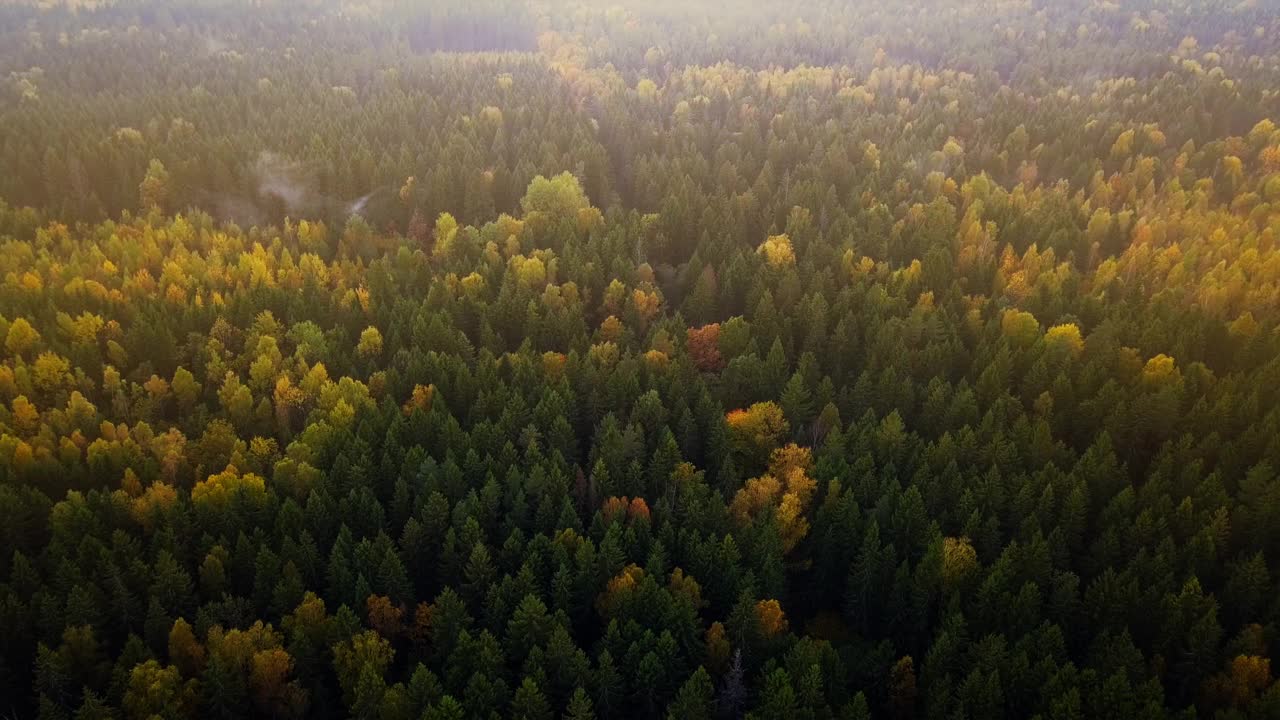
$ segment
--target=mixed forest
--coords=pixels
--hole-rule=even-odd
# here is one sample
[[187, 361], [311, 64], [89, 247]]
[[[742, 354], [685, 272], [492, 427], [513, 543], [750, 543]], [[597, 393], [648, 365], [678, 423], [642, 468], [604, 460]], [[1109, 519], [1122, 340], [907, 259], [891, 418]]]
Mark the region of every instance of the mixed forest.
[[3, 0], [0, 24], [0, 717], [63, 720], [238, 718], [804, 720], [1278, 718], [1280, 714], [1280, 422], [1280, 10], [1272, 0], [833, 0], [727, 3], [704, 0]]

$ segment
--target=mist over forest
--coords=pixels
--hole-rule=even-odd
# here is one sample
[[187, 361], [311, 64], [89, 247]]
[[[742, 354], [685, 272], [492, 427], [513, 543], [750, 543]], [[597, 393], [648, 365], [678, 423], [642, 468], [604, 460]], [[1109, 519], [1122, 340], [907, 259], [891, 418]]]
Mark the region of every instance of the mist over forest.
[[0, 719], [91, 720], [274, 718], [609, 720], [1262, 719], [1280, 714], [1280, 408], [1280, 8], [1274, 0], [751, 0], [0, 0]]

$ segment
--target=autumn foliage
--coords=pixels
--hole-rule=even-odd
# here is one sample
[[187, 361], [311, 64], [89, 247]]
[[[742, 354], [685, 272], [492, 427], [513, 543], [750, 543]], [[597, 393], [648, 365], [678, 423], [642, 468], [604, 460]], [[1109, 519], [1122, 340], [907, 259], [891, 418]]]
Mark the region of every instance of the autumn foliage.
[[606, 522], [623, 521], [630, 523], [640, 520], [647, 521], [652, 517], [649, 508], [645, 500], [639, 497], [633, 498], [624, 497], [608, 497], [602, 505], [601, 512]]
[[748, 524], [766, 511], [772, 511], [785, 552], [791, 552], [808, 532], [810, 526], [806, 514], [817, 484], [809, 475], [812, 468], [812, 455], [809, 449], [790, 444], [772, 451], [767, 474], [748, 480], [745, 486], [733, 498], [730, 511], [740, 524]]
[[749, 408], [730, 411], [724, 418], [735, 448], [746, 457], [752, 459], [767, 457], [789, 430], [789, 425], [780, 406], [771, 401], [752, 404]]
[[720, 370], [724, 363], [719, 347], [720, 326], [717, 322], [697, 328], [688, 328], [687, 333], [687, 345], [690, 356], [695, 366], [705, 372], [714, 372]]
[[335, 3], [186, 0], [12, 0], [0, 3], [0, 658], [0, 716], [57, 720], [239, 718], [1042, 718], [1280, 718], [1272, 661], [1280, 625], [1280, 26], [1274, 0], [978, 3], [962, 0], [769, 3], [452, 0]]

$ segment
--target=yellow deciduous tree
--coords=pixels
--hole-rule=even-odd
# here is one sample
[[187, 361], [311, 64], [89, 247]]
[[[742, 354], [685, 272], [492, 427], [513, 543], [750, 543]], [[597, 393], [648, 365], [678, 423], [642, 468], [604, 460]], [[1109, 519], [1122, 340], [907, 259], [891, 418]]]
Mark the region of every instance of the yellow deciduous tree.
[[16, 429], [25, 434], [29, 435], [35, 433], [40, 427], [40, 413], [34, 404], [30, 402], [26, 396], [20, 395], [11, 401], [11, 410], [12, 420]]
[[252, 690], [255, 703], [260, 712], [267, 716], [285, 718], [302, 716], [306, 707], [306, 693], [288, 678], [293, 669], [294, 665], [292, 656], [283, 648], [275, 647], [256, 651], [252, 656], [250, 665], [249, 684]]
[[1019, 347], [1030, 347], [1039, 336], [1040, 330], [1039, 323], [1033, 315], [1028, 312], [1010, 309], [1005, 310], [1001, 318], [1001, 326], [1003, 334]]
[[36, 388], [42, 392], [51, 394], [56, 392], [66, 384], [70, 382], [70, 363], [66, 358], [51, 352], [45, 352], [40, 354], [32, 366], [31, 377]]
[[1175, 360], [1171, 357], [1161, 353], [1148, 360], [1142, 370], [1142, 382], [1150, 387], [1157, 388], [1177, 379], [1179, 372], [1176, 366]]
[[755, 606], [755, 611], [758, 628], [765, 639], [770, 639], [780, 636], [788, 630], [788, 623], [785, 613], [777, 599], [764, 599], [757, 602]]
[[6, 351], [15, 356], [22, 356], [35, 349], [41, 339], [40, 333], [24, 318], [18, 317], [10, 325], [5, 340]]
[[634, 564], [629, 564], [617, 575], [609, 580], [604, 591], [596, 598], [596, 608], [602, 616], [608, 618], [615, 614], [621, 605], [630, 595], [644, 578], [645, 574], [643, 569]]
[[375, 327], [370, 326], [361, 332], [357, 347], [357, 351], [360, 356], [366, 358], [373, 358], [381, 355], [383, 351], [383, 339], [379, 330]]
[[1204, 686], [1204, 693], [1208, 699], [1237, 708], [1244, 708], [1261, 693], [1273, 685], [1269, 658], [1252, 655], [1239, 655], [1232, 660], [1223, 671], [1205, 681]]
[[1075, 358], [1080, 356], [1084, 348], [1084, 342], [1079, 327], [1071, 323], [1052, 326], [1045, 334], [1045, 345], [1051, 352]]
[[768, 237], [757, 249], [758, 254], [763, 255], [770, 267], [781, 268], [795, 265], [796, 259], [790, 237], [785, 234], [781, 234]]
[[765, 509], [773, 508], [784, 552], [791, 552], [808, 533], [809, 524], [805, 515], [817, 484], [808, 474], [812, 464], [812, 455], [809, 449], [790, 444], [772, 451], [768, 473], [759, 477], [750, 479], [735, 496], [730, 506], [730, 512], [740, 524], [748, 524]]
[[733, 410], [727, 414], [726, 420], [735, 448], [751, 457], [767, 457], [777, 445], [780, 440], [789, 430], [789, 425], [780, 406], [771, 401], [752, 404], [749, 408]]
[[648, 323], [657, 315], [661, 301], [656, 291], [636, 289], [632, 293], [632, 305], [640, 322], [642, 328], [647, 327]]
[[446, 259], [451, 256], [456, 246], [456, 240], [459, 229], [458, 221], [449, 212], [443, 212], [437, 217], [434, 233], [435, 242], [432, 252], [433, 257], [440, 259]]
[[540, 257], [517, 257], [511, 262], [515, 263], [517, 276], [521, 284], [530, 289], [535, 290], [545, 287], [547, 280], [547, 270], [546, 265]]
[[197, 689], [195, 680], [183, 680], [178, 669], [172, 665], [163, 666], [153, 659], [133, 667], [123, 698], [123, 706], [128, 717], [143, 720], [151, 718], [180, 718], [193, 717], [197, 699]]
[[205, 480], [198, 483], [192, 488], [191, 497], [197, 507], [211, 507], [217, 509], [225, 508], [237, 497], [244, 497], [255, 503], [260, 503], [266, 500], [265, 483], [263, 477], [250, 473], [242, 474], [232, 465], [222, 472], [211, 476]]
[[956, 590], [977, 566], [976, 551], [967, 537], [946, 537], [943, 541], [942, 574], [942, 583], [944, 590]]
[[782, 486], [780, 481], [772, 475], [765, 475], [760, 477], [749, 479], [735, 495], [730, 507], [730, 511], [734, 518], [741, 524], [747, 524], [762, 510], [774, 505], [781, 493]]
[[149, 530], [159, 524], [159, 518], [166, 511], [177, 503], [178, 496], [175, 488], [165, 482], [156, 482], [148, 486], [144, 492], [131, 503], [131, 513], [135, 520], [145, 528]]

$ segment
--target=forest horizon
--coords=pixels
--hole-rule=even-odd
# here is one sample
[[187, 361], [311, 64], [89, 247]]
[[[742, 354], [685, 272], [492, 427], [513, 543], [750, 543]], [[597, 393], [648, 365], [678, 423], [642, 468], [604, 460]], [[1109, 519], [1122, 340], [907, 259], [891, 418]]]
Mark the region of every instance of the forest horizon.
[[833, 0], [731, 3], [692, 0], [0, 0], [0, 720], [386, 719], [663, 720], [1280, 719], [1280, 712], [1280, 399], [1280, 8], [1274, 0]]

